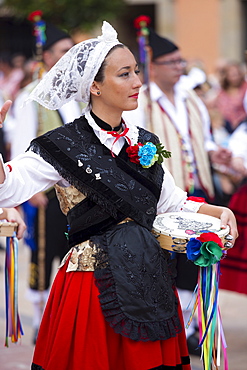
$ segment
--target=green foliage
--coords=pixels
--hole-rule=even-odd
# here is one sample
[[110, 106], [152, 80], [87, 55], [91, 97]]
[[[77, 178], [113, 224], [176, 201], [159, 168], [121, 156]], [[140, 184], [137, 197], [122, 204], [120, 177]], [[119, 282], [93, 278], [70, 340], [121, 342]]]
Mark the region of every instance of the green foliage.
[[90, 30], [98, 24], [101, 24], [103, 20], [111, 21], [124, 10], [125, 0], [4, 0], [2, 6], [7, 7], [14, 11], [20, 18], [26, 18], [32, 12], [36, 10], [42, 10], [44, 20], [49, 21], [55, 25], [60, 26], [68, 31], [72, 31], [77, 29], [86, 30]]
[[170, 158], [171, 156], [171, 152], [166, 150], [165, 150], [164, 146], [160, 143], [156, 143], [157, 153], [159, 157], [157, 162], [159, 163], [157, 164], [161, 164], [162, 163], [164, 158]]

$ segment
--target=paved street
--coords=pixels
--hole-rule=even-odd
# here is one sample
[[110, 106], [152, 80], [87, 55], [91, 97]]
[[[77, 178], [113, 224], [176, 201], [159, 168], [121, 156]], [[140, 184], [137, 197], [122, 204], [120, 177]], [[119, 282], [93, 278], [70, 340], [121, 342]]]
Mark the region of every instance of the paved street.
[[[31, 344], [32, 332], [32, 307], [29, 301], [25, 298], [25, 294], [27, 283], [27, 265], [29, 250], [19, 242], [19, 311], [25, 335], [23, 336], [20, 344], [10, 344], [9, 348], [4, 347], [5, 333], [5, 304], [4, 281], [4, 261], [5, 255], [3, 251], [0, 251], [0, 370], [29, 370], [34, 346]], [[220, 303], [223, 325], [228, 347], [229, 370], [246, 370], [247, 365], [247, 296], [224, 291], [220, 291]], [[196, 357], [191, 358], [193, 370], [202, 370], [202, 365], [200, 359]], [[223, 362], [219, 370], [224, 369]], [[57, 267], [54, 266], [54, 273]]]

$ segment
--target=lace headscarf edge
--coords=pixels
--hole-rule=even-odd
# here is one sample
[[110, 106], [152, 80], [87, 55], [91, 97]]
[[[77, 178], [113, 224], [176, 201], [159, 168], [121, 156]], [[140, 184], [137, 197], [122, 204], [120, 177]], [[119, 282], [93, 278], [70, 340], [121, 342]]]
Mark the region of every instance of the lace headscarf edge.
[[88, 40], [83, 41], [75, 45], [64, 55], [60, 59], [45, 76], [31, 93], [25, 103], [34, 100], [46, 108], [52, 110], [56, 110], [60, 108], [65, 104], [72, 100], [83, 102], [89, 104], [90, 100], [90, 88], [96, 75], [109, 51], [116, 45], [121, 44], [117, 38], [117, 33], [113, 27], [108, 22], [104, 21], [102, 28], [102, 35]]

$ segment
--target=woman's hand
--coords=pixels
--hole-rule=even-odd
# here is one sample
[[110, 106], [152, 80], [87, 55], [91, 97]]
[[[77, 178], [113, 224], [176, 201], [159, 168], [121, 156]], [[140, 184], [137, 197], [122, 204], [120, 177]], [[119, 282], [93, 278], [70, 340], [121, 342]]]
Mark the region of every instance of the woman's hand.
[[12, 104], [12, 101], [11, 100], [7, 100], [3, 105], [0, 111], [0, 128], [1, 128], [4, 126], [2, 125], [5, 119], [6, 115], [8, 112]]
[[225, 207], [220, 207], [222, 208], [222, 212], [220, 217], [221, 221], [221, 227], [224, 228], [225, 228], [227, 224], [230, 228], [230, 235], [234, 238], [230, 241], [234, 246], [235, 241], [238, 236], [238, 231], [237, 226], [236, 219], [233, 213], [230, 209]]
[[25, 223], [20, 214], [15, 208], [3, 208], [3, 213], [0, 214], [0, 218], [2, 219], [6, 219], [9, 222], [15, 222], [18, 224], [17, 237], [19, 239], [21, 239], [23, 236], [25, 229], [26, 231], [26, 227]]
[[234, 238], [230, 241], [229, 241], [233, 246], [238, 235], [237, 224], [236, 219], [233, 213], [229, 208], [225, 207], [211, 205], [207, 204], [204, 204], [199, 208], [198, 213], [201, 213], [209, 215], [215, 217], [220, 218], [221, 222], [221, 227], [224, 228], [228, 225], [230, 229], [230, 235]]

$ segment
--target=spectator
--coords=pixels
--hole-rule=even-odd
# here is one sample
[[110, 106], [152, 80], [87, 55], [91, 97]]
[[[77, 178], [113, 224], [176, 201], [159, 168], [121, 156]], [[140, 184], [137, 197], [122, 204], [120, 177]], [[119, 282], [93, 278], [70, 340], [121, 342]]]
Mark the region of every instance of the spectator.
[[20, 83], [24, 75], [23, 70], [22, 68], [16, 67], [13, 64], [12, 59], [12, 55], [8, 52], [1, 52], [0, 55], [0, 90], [3, 95], [4, 95], [5, 99], [15, 99], [20, 87]]

